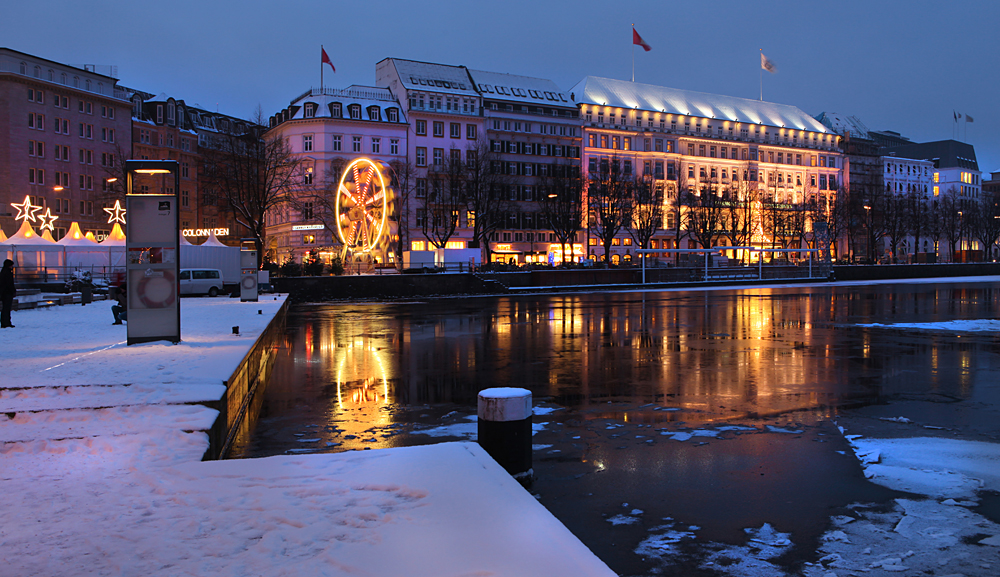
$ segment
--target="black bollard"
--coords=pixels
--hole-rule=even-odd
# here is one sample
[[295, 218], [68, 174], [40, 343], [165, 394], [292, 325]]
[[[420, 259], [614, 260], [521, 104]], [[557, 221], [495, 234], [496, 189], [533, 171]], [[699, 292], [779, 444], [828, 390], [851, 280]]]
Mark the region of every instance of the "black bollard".
[[478, 442], [507, 472], [520, 481], [530, 481], [532, 474], [532, 400], [531, 391], [519, 388], [492, 388], [481, 391], [478, 396]]

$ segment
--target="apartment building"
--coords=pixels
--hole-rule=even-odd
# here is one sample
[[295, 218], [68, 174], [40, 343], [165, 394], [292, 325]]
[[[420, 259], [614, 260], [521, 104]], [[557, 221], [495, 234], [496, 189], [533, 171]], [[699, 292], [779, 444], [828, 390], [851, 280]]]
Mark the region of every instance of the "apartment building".
[[76, 67], [6, 48], [0, 48], [0, 119], [8, 129], [0, 144], [0, 229], [10, 236], [20, 225], [10, 203], [22, 203], [27, 196], [32, 205], [42, 208], [35, 214], [48, 215], [45, 222], [32, 222], [36, 229], [46, 223], [52, 227], [52, 235], [57, 240], [63, 236], [72, 222], [78, 222], [82, 231], [94, 233], [100, 241], [109, 232], [108, 215], [101, 209], [107, 206], [102, 192], [109, 177], [107, 165], [120, 149], [130, 150], [130, 103], [126, 92], [119, 87], [117, 78], [94, 71], [96, 67]]

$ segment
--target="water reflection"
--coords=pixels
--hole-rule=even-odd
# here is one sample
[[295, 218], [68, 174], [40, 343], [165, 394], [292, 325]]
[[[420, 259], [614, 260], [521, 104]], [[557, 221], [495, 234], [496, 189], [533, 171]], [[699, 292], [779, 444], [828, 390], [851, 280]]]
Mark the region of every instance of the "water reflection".
[[[844, 404], [872, 403], [896, 394], [936, 394], [964, 398], [972, 393], [979, 372], [996, 364], [993, 336], [928, 333], [857, 327], [858, 323], [924, 322], [993, 316], [1000, 292], [990, 285], [922, 285], [861, 287], [815, 287], [694, 292], [592, 294], [446, 300], [424, 303], [313, 306], [296, 310], [289, 319], [291, 349], [277, 361], [267, 401], [271, 416], [284, 410], [320, 412], [343, 432], [350, 413], [352, 434], [388, 446], [379, 428], [391, 425], [398, 407], [451, 404], [474, 408], [477, 391], [496, 385], [531, 388], [534, 395], [598, 418], [621, 412], [620, 403], [681, 408], [686, 422], [740, 419], [804, 409], [831, 411]], [[662, 411], [655, 418], [670, 421], [678, 416]]]

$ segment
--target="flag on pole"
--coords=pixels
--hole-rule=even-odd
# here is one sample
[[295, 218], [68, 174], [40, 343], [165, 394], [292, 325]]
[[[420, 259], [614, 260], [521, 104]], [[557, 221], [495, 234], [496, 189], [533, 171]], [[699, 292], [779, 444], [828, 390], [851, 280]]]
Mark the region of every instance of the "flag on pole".
[[332, 70], [336, 73], [336, 70], [331, 60], [325, 50], [325, 48], [321, 47], [321, 53], [322, 51], [321, 60], [321, 65], [325, 63], [330, 65]]
[[641, 37], [633, 27], [633, 44], [641, 46], [647, 52], [651, 50], [651, 48]]
[[761, 52], [760, 56], [761, 60], [761, 68], [771, 73], [776, 73], [776, 67], [774, 63], [769, 59]]
[[953, 117], [956, 122], [961, 118], [962, 118], [962, 114], [958, 113], [957, 112], [953, 110]]
[[967, 123], [971, 123], [974, 122], [974, 118], [967, 114], [965, 116], [965, 120]]

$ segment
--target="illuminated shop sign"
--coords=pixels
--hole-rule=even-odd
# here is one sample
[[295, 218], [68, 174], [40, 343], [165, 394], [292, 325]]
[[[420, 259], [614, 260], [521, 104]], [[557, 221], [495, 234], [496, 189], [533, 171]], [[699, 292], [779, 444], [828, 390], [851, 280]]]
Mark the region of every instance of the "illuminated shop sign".
[[293, 225], [292, 228], [293, 231], [314, 230], [320, 230], [324, 229], [324, 225], [320, 224], [311, 224], [309, 225]]
[[208, 237], [213, 233], [217, 236], [228, 236], [230, 233], [228, 228], [207, 228], [205, 229], [183, 229], [181, 232], [182, 235], [188, 237]]

